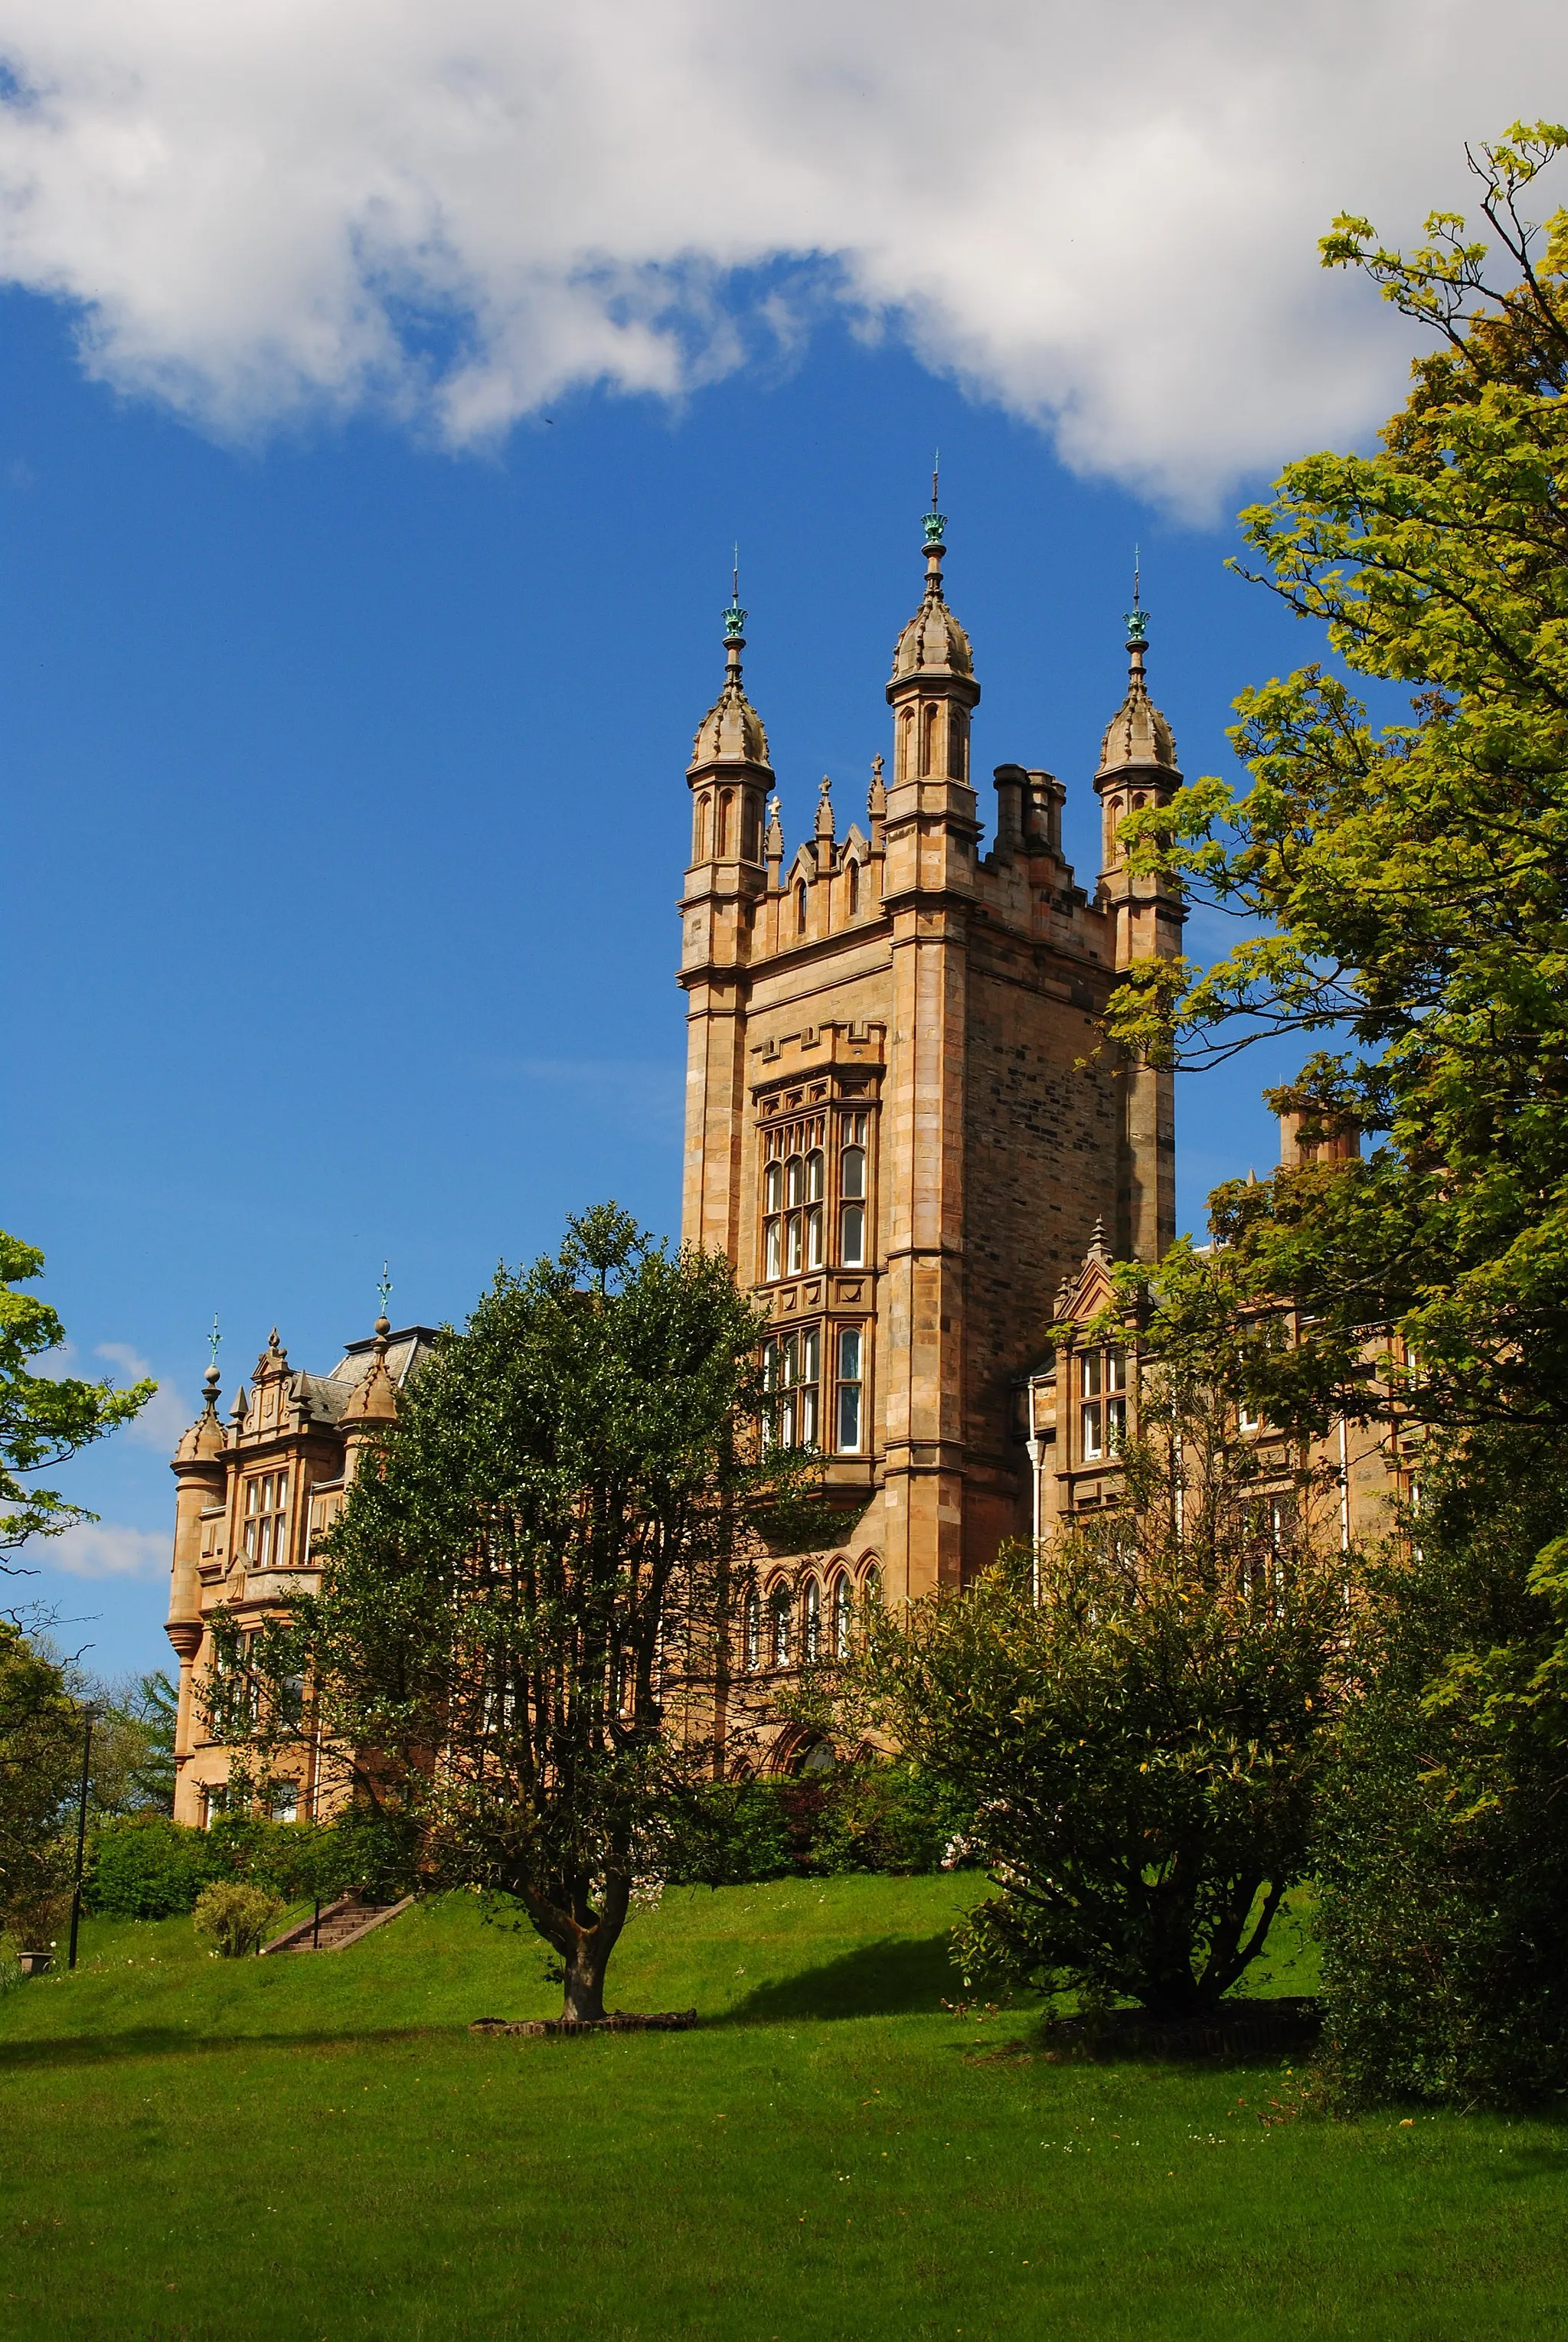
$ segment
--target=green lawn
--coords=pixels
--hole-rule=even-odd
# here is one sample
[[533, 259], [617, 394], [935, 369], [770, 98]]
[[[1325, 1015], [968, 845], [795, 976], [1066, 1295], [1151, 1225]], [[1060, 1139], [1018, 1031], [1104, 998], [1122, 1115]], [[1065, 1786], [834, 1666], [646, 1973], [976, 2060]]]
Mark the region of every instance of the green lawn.
[[[1032, 2031], [1027, 2011], [975, 2022], [945, 2013], [944, 1926], [974, 1881], [853, 1879], [675, 1895], [633, 1924], [613, 1970], [613, 2002], [653, 2009], [696, 2004], [708, 2022], [695, 2034], [527, 2041], [469, 2037], [471, 2018], [555, 2012], [535, 1940], [488, 1927], [464, 1898], [417, 1910], [343, 1956], [224, 1964], [197, 1956], [188, 1921], [87, 1928], [78, 1975], [35, 1980], [0, 1998], [0, 2336], [346, 2342], [353, 2337], [702, 2337], [715, 2342], [914, 2342], [914, 2338], [1417, 2337], [1423, 2342], [1568, 2333], [1568, 2141], [1557, 2125], [1472, 2116], [1260, 2125], [1256, 2110], [1291, 2094], [1284, 2069], [1056, 2066], [1011, 2048]], [[1274, 1988], [1301, 1987], [1283, 1943]]]

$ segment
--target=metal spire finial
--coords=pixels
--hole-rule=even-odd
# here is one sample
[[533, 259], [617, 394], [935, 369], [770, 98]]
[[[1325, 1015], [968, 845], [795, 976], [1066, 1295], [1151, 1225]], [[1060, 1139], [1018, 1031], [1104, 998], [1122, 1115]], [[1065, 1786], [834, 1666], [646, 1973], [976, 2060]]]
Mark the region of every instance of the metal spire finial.
[[927, 545], [939, 545], [943, 540], [946, 525], [945, 516], [938, 508], [939, 486], [939, 461], [940, 452], [937, 448], [934, 453], [931, 506], [924, 519], [924, 535]]
[[1147, 638], [1148, 615], [1141, 604], [1141, 559], [1139, 547], [1135, 543], [1133, 608], [1125, 616], [1126, 638], [1129, 647], [1144, 646]]
[[738, 540], [733, 549], [732, 601], [724, 613], [724, 632], [726, 644], [738, 643], [742, 640], [747, 614], [740, 605], [738, 581]]
[[222, 1338], [220, 1330], [218, 1315], [215, 1311], [209, 1337], [210, 1361], [212, 1367], [215, 1369], [218, 1364], [218, 1352]]
[[389, 1263], [384, 1258], [382, 1276], [376, 1287], [380, 1305], [380, 1315], [385, 1317], [386, 1314], [386, 1305], [393, 1285], [389, 1273]]

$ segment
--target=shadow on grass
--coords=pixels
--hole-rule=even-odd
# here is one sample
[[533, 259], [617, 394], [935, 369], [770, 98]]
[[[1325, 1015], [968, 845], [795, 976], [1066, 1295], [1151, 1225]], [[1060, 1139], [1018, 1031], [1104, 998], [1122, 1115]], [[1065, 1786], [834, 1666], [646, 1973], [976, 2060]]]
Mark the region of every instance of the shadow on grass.
[[714, 2023], [732, 2026], [804, 2019], [827, 2019], [939, 2012], [943, 1999], [954, 1997], [959, 1982], [950, 1959], [948, 1933], [944, 1930], [924, 1939], [891, 1938], [866, 1945], [819, 1967], [757, 1988]]
[[185, 2028], [142, 2027], [105, 2035], [64, 2036], [0, 2044], [0, 2077], [31, 2071], [69, 2069], [173, 2056], [201, 2057], [271, 2050], [345, 2053], [464, 2036], [460, 2027], [417, 2026], [355, 2031], [207, 2034]]

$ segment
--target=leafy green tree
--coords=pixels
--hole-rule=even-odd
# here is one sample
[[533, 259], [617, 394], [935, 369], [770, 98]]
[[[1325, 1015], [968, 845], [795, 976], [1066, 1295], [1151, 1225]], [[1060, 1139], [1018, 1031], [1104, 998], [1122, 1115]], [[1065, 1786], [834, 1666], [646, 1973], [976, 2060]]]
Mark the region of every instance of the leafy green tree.
[[1325, 1761], [1346, 1616], [1345, 1557], [1319, 1540], [1312, 1476], [1297, 1472], [1286, 1502], [1276, 1501], [1227, 1401], [1185, 1366], [1144, 1373], [1138, 1433], [1124, 1454], [1124, 1501], [1072, 1523], [1042, 1551], [1014, 1546], [975, 1586], [868, 1618], [859, 1687], [874, 1718], [924, 1772], [947, 1784], [974, 1815], [974, 1837], [996, 1892], [959, 1926], [954, 1944], [964, 1968], [1106, 2003], [1129, 1996], [1163, 2018], [1184, 2017], [1212, 2007], [1261, 1951], [1283, 1895], [1308, 1869], [1313, 1794]]
[[461, 1334], [447, 1333], [399, 1400], [399, 1421], [374, 1467], [363, 1469], [325, 1549], [322, 1593], [248, 1655], [229, 1642], [231, 1666], [250, 1665], [260, 1677], [249, 1755], [261, 1762], [288, 1730], [275, 1702], [278, 1685], [307, 1673], [326, 1744], [358, 1755], [357, 1793], [411, 1828], [427, 1882], [482, 1888], [514, 1902], [562, 1959], [567, 2018], [602, 2017], [605, 1971], [639, 1879], [662, 1877], [695, 1784], [720, 1767], [732, 1604], [744, 1540], [801, 1479], [801, 1459], [761, 1453], [754, 1430], [763, 1406], [756, 1363], [763, 1322], [719, 1256], [688, 1250], [671, 1257], [610, 1205], [574, 1221], [562, 1253], [516, 1275], [502, 1269]]
[[61, 1666], [35, 1648], [13, 1623], [0, 1619], [0, 1922], [20, 1939], [47, 1943], [59, 1921], [69, 1889], [71, 1845], [65, 1821], [74, 1801], [82, 1740], [81, 1720]]
[[1312, 1321], [1299, 1346], [1257, 1356], [1255, 1392], [1276, 1419], [1314, 1423], [1365, 1406], [1367, 1328], [1394, 1328], [1388, 1404], [1434, 1426], [1568, 1424], [1568, 214], [1533, 232], [1519, 206], [1568, 131], [1539, 123], [1474, 155], [1487, 233], [1473, 240], [1457, 215], [1433, 215], [1427, 245], [1409, 255], [1382, 248], [1366, 221], [1342, 217], [1323, 245], [1325, 265], [1356, 267], [1437, 338], [1375, 455], [1315, 454], [1286, 467], [1272, 499], [1242, 516], [1266, 582], [1299, 615], [1325, 623], [1333, 647], [1350, 672], [1414, 688], [1411, 721], [1376, 726], [1343, 679], [1315, 666], [1242, 694], [1233, 739], [1251, 776], [1242, 792], [1206, 777], [1124, 825], [1122, 842], [1143, 867], [1164, 866], [1263, 931], [1205, 972], [1187, 962], [1138, 966], [1114, 1003], [1112, 1028], [1130, 1046], [1168, 1062], [1211, 1063], [1259, 1034], [1322, 1035], [1327, 1042], [1273, 1102], [1305, 1113], [1308, 1140], [1351, 1124], [1377, 1141], [1366, 1161], [1314, 1163], [1213, 1197], [1214, 1223], [1253, 1292], [1294, 1296]]
[[1568, 2085], [1568, 1969], [1563, 1949], [1568, 1900], [1568, 1444], [1558, 1438], [1490, 1431], [1430, 1474], [1407, 1536], [1373, 1573], [1374, 1601], [1362, 1612], [1353, 1661], [1358, 1697], [1347, 1706], [1323, 1800], [1320, 1912], [1328, 2038], [1340, 2081], [1353, 2098], [1421, 2097], [1458, 2102], [1559, 2099]]
[[0, 1231], [0, 1569], [16, 1566], [3, 1558], [32, 1536], [59, 1535], [75, 1523], [96, 1517], [49, 1488], [25, 1485], [34, 1474], [54, 1468], [138, 1413], [157, 1387], [151, 1380], [117, 1392], [110, 1383], [34, 1375], [26, 1362], [56, 1349], [66, 1338], [57, 1314], [35, 1296], [16, 1289], [42, 1274], [45, 1256], [35, 1248]]
[[90, 1792], [92, 1810], [102, 1819], [146, 1810], [173, 1814], [175, 1780], [175, 1739], [178, 1701], [177, 1689], [166, 1674], [156, 1670], [98, 1693], [101, 1714], [94, 1733]]

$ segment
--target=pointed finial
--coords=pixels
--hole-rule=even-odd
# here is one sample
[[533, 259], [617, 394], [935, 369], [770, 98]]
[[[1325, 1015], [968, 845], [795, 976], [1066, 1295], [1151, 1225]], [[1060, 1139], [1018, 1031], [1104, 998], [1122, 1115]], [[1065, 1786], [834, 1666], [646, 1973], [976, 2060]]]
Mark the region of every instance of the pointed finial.
[[924, 517], [924, 526], [925, 541], [928, 546], [940, 545], [943, 541], [946, 524], [945, 517], [938, 508], [939, 497], [939, 449], [934, 452], [931, 507]]
[[393, 1285], [389, 1273], [389, 1262], [384, 1257], [382, 1276], [376, 1288], [380, 1304], [380, 1313], [384, 1317], [386, 1313], [386, 1305]]
[[738, 540], [733, 547], [732, 601], [724, 613], [724, 632], [726, 644], [738, 646], [744, 639], [744, 632], [747, 613], [740, 605], [738, 580]]
[[1148, 614], [1141, 606], [1141, 560], [1139, 548], [1135, 543], [1133, 607], [1125, 616], [1126, 638], [1129, 647], [1144, 646], [1147, 638]]
[[218, 1362], [218, 1352], [222, 1338], [220, 1330], [218, 1315], [215, 1311], [209, 1336], [210, 1362], [211, 1368], [215, 1372]]

